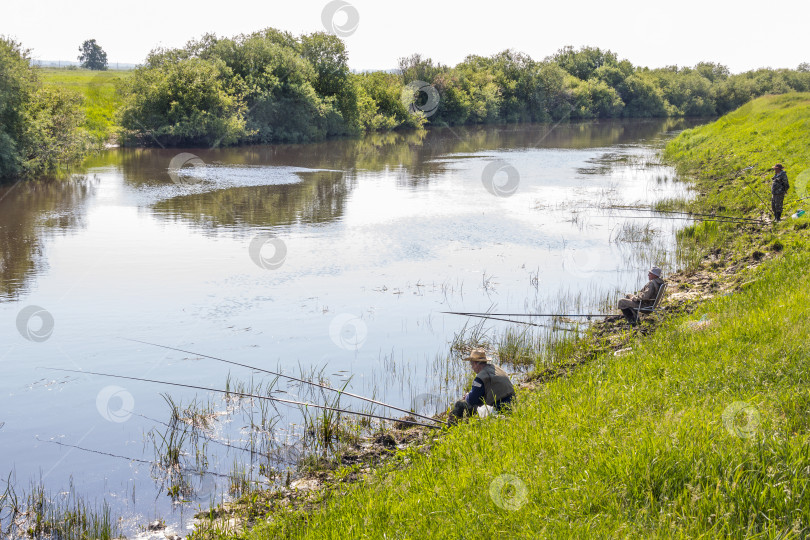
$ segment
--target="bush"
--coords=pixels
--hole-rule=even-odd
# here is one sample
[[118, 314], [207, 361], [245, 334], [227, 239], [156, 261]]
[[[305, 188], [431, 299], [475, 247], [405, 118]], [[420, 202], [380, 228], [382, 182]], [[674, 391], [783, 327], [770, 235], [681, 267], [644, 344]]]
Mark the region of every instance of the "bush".
[[80, 162], [91, 148], [91, 136], [81, 127], [86, 119], [82, 107], [83, 97], [75, 92], [57, 88], [40, 88], [33, 96], [28, 109], [28, 116], [23, 139], [27, 150], [24, 156], [23, 170], [27, 176], [57, 172], [69, 164]]
[[25, 129], [26, 119], [26, 111], [37, 85], [37, 81], [33, 71], [29, 67], [29, 60], [28, 51], [22, 49], [19, 43], [2, 38], [0, 42], [0, 178], [9, 178], [20, 174], [22, 167], [22, 160], [20, 144]]
[[85, 130], [81, 128], [84, 121], [81, 95], [66, 90], [42, 88], [30, 61], [28, 53], [19, 43], [0, 37], [0, 179], [27, 177], [58, 172], [81, 160], [89, 149], [89, 138]]
[[224, 82], [233, 74], [222, 61], [186, 58], [161, 61], [157, 66], [148, 65], [138, 69], [128, 82], [127, 97], [120, 112], [120, 123], [138, 142], [149, 144], [153, 141], [166, 145], [189, 144], [200, 144], [209, 145], [219, 141], [229, 145], [247, 134], [243, 117], [244, 103]]

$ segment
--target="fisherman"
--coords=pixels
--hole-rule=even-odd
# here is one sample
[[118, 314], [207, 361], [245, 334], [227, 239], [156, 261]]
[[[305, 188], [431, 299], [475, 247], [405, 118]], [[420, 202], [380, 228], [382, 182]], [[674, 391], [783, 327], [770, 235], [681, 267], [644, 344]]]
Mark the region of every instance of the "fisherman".
[[627, 294], [624, 298], [619, 300], [618, 307], [622, 312], [624, 316], [631, 325], [637, 324], [637, 314], [639, 309], [643, 307], [651, 307], [654, 303], [660, 289], [664, 282], [662, 278], [662, 270], [657, 267], [652, 267], [648, 272], [648, 277], [649, 281], [644, 288], [635, 295]]
[[469, 416], [477, 412], [478, 407], [485, 404], [494, 407], [498, 413], [506, 406], [511, 403], [514, 397], [514, 388], [506, 372], [498, 366], [491, 363], [492, 359], [487, 356], [485, 349], [473, 349], [469, 356], [462, 360], [469, 362], [476, 375], [472, 385], [471, 391], [466, 394], [462, 400], [456, 402], [449, 416], [449, 422], [452, 426], [465, 416]]
[[789, 188], [789, 184], [787, 175], [781, 163], [778, 163], [770, 169], [776, 171], [772, 179], [771, 191], [772, 197], [772, 210], [776, 221], [779, 222], [781, 220], [781, 216], [783, 209], [783, 203], [785, 195]]

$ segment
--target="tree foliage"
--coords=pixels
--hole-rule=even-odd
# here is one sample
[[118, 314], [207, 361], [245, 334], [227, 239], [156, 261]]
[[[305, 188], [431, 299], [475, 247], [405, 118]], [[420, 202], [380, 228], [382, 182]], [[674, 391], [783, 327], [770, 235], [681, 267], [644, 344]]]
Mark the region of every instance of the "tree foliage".
[[80, 54], [78, 59], [82, 67], [91, 70], [108, 70], [107, 54], [97, 43], [95, 39], [91, 39], [83, 42], [79, 49]]
[[[810, 90], [810, 73], [805, 67], [795, 70], [759, 70], [733, 76], [722, 64], [702, 62], [691, 68], [672, 66], [658, 69], [638, 68], [607, 49], [565, 47], [541, 62], [511, 49], [488, 57], [471, 55], [455, 66], [445, 66], [419, 53], [399, 59], [397, 72], [351, 73], [344, 44], [338, 37], [319, 32], [298, 37], [271, 28], [251, 34], [222, 39], [210, 33], [180, 49], [153, 51], [133, 79], [120, 119], [123, 126], [136, 140], [175, 144], [310, 141], [329, 137], [405, 127], [539, 121], [585, 118], [700, 116], [723, 114], [762, 94]], [[408, 84], [416, 81], [434, 86], [440, 97], [438, 107], [427, 115], [410, 107]]]
[[81, 127], [84, 122], [84, 114], [81, 106], [83, 98], [74, 92], [55, 88], [43, 88], [30, 61], [29, 53], [18, 42], [0, 37], [0, 179], [6, 179], [54, 173], [79, 161], [88, 152], [90, 141], [87, 132]]

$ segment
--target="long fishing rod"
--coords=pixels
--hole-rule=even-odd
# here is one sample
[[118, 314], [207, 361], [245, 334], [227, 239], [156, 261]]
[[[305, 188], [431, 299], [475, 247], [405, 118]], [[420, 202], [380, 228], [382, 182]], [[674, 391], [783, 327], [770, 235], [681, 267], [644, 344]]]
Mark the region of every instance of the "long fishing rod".
[[[541, 324], [524, 321], [520, 321], [502, 318], [488, 316], [483, 314], [474, 314], [446, 312], [441, 313], [447, 313], [467, 316], [480, 318], [484, 319], [501, 321], [532, 326], [549, 328], [550, 326], [547, 324]], [[569, 331], [576, 331], [568, 328], [559, 327], [555, 329]]]
[[536, 314], [514, 313], [497, 313], [475, 312], [442, 312], [440, 313], [459, 315], [473, 316], [478, 315], [509, 317], [517, 316], [528, 317], [584, 317], [589, 319], [593, 317], [602, 317], [611, 316], [608, 314]]
[[[717, 219], [694, 217], [691, 218], [685, 217], [650, 216], [623, 216], [624, 219], [653, 219], [676, 220], [684, 220], [691, 219], [696, 221], [740, 224], [761, 224], [762, 222], [757, 222], [739, 219]], [[614, 216], [596, 216], [599, 217], [616, 217]]]
[[[751, 185], [743, 180], [742, 182], [762, 203], [765, 207], [767, 213], [770, 215], [771, 211], [764, 199], [755, 191]], [[742, 172], [753, 169], [754, 167], [753, 165], [740, 170], [735, 174], [734, 179], [736, 179]]]
[[86, 374], [151, 383], [195, 389], [226, 394], [231, 394], [246, 397], [297, 405], [342, 413], [351, 414], [377, 419], [408, 424], [428, 428], [440, 429], [441, 426], [425, 424], [403, 419], [396, 419], [368, 413], [353, 411], [315, 404], [286, 399], [239, 392], [179, 383], [127, 376], [103, 373], [62, 368], [41, 368], [48, 370]]
[[444, 423], [436, 419], [394, 406], [369, 398], [317, 383], [288, 375], [241, 363], [177, 348], [167, 346], [135, 339], [125, 338], [124, 339], [165, 349], [186, 353], [254, 370], [272, 375], [307, 384], [344, 395], [402, 412], [435, 422]]
[[655, 213], [676, 214], [681, 215], [698, 216], [734, 220], [740, 220], [761, 223], [762, 220], [754, 218], [750, 218], [742, 216], [730, 216], [714, 214], [665, 210], [659, 210], [652, 208], [620, 207], [608, 206], [606, 207], [596, 207], [600, 209], [610, 209], [636, 211], [647, 211]]
[[[747, 218], [724, 217], [720, 218], [702, 217], [688, 217], [666, 216], [622, 216], [622, 218], [629, 219], [653, 219], [676, 220], [684, 220], [691, 219], [697, 221], [711, 221], [731, 223], [754, 224], [761, 224], [762, 220], [754, 220]], [[614, 217], [616, 216], [600, 216], [598, 217]]]
[[653, 209], [651, 212], [683, 215], [704, 217], [733, 220], [754, 222], [757, 223], [762, 223], [761, 219], [745, 217], [746, 216], [730, 216], [707, 213], [685, 212], [675, 211], [657, 210]]

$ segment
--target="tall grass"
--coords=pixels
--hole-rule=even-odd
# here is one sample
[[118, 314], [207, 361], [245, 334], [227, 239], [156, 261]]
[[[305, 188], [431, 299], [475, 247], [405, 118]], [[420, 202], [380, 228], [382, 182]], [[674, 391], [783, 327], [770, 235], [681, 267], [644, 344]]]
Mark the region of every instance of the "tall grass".
[[67, 492], [55, 494], [48, 493], [42, 483], [32, 483], [28, 493], [16, 493], [9, 481], [4, 493], [0, 495], [0, 535], [4, 538], [45, 538], [59, 540], [110, 540], [120, 537], [120, 526], [111, 516], [110, 508], [105, 502], [100, 506], [92, 504], [76, 494], [72, 482]]

